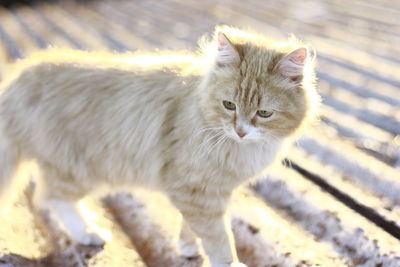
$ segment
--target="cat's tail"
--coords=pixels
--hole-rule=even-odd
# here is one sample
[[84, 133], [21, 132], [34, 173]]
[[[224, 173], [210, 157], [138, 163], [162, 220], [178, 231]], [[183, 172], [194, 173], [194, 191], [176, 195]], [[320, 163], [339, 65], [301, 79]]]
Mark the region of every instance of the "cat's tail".
[[12, 201], [13, 196], [16, 193], [11, 190], [12, 180], [16, 172], [19, 161], [18, 153], [15, 148], [12, 144], [10, 140], [6, 137], [3, 131], [2, 127], [0, 127], [0, 213], [2, 210], [2, 208], [6, 208], [7, 204]]

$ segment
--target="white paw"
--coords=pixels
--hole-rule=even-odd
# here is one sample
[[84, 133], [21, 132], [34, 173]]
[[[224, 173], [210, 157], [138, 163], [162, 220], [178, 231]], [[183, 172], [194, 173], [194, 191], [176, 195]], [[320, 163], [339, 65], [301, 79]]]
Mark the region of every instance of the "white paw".
[[76, 242], [82, 245], [91, 246], [101, 246], [105, 243], [104, 242], [101, 237], [94, 233], [84, 233], [76, 234], [77, 233], [70, 235], [71, 239]]
[[52, 200], [48, 202], [54, 213], [55, 217], [61, 224], [63, 228], [70, 238], [77, 243], [84, 245], [102, 246], [105, 242], [96, 234], [87, 230], [90, 230], [86, 222], [77, 209], [75, 204], [70, 202], [66, 202], [61, 200]]
[[228, 264], [222, 263], [223, 264], [219, 263], [212, 263], [211, 266], [214, 267], [246, 267], [248, 266], [242, 263], [236, 262], [234, 262], [229, 264], [227, 263]]
[[197, 243], [194, 242], [190, 243], [186, 242], [182, 240], [179, 240], [178, 245], [180, 253], [180, 255], [186, 258], [193, 258], [199, 256], [199, 249]]

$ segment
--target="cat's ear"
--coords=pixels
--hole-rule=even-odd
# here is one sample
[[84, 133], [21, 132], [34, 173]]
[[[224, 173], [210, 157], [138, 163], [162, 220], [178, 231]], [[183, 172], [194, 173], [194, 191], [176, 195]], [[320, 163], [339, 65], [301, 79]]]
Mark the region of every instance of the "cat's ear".
[[216, 60], [217, 65], [219, 66], [238, 65], [240, 62], [240, 57], [238, 52], [234, 46], [226, 36], [223, 32], [218, 32], [217, 41], [218, 46], [218, 50]]
[[277, 66], [279, 71], [281, 75], [294, 81], [298, 81], [302, 77], [305, 63], [307, 59], [308, 53], [307, 49], [303, 47], [302, 47], [290, 53], [281, 59]]

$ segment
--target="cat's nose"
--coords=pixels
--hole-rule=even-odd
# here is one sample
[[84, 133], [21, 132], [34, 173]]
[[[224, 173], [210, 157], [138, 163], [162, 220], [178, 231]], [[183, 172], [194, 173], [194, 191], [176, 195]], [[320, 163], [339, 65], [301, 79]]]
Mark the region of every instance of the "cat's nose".
[[243, 138], [247, 133], [243, 130], [236, 130], [237, 135], [241, 138]]

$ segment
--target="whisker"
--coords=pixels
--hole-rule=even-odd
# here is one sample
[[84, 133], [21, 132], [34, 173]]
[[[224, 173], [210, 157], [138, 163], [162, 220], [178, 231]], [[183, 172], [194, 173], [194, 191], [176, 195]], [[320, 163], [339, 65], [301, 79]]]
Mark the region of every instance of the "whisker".
[[[276, 136], [270, 133], [266, 132], [265, 134], [269, 137], [273, 139], [275, 141], [279, 141], [279, 138]], [[269, 140], [265, 141], [268, 142], [268, 141]]]
[[[195, 136], [196, 136], [202, 133], [209, 131], [217, 130], [221, 130], [225, 127], [206, 127], [204, 128], [203, 128], [193, 130], [194, 137]], [[194, 131], [196, 130], [196, 132]]]
[[208, 152], [209, 153], [211, 152], [213, 148], [217, 147], [218, 145], [221, 141], [222, 139], [223, 141], [226, 136], [222, 134], [222, 135], [218, 137], [217, 141], [209, 147]]
[[203, 148], [204, 150], [204, 145], [209, 143], [212, 139], [216, 138], [220, 135], [222, 135], [222, 132], [217, 132], [215, 133], [211, 133], [211, 135], [207, 137], [209, 138], [203, 140], [197, 147], [194, 153], [196, 154], [202, 150]]
[[211, 153], [213, 149], [214, 147], [215, 149], [215, 147], [224, 136], [222, 132], [221, 131], [217, 137], [216, 135], [216, 138], [214, 139], [216, 139], [214, 143], [210, 143], [212, 144], [208, 147], [207, 151], [207, 154]]
[[224, 127], [203, 127], [205, 128], [201, 128], [197, 130], [198, 129], [193, 130], [192, 135], [190, 138], [189, 142], [191, 143], [195, 137], [199, 136], [200, 134], [212, 131], [215, 131], [224, 129]]

